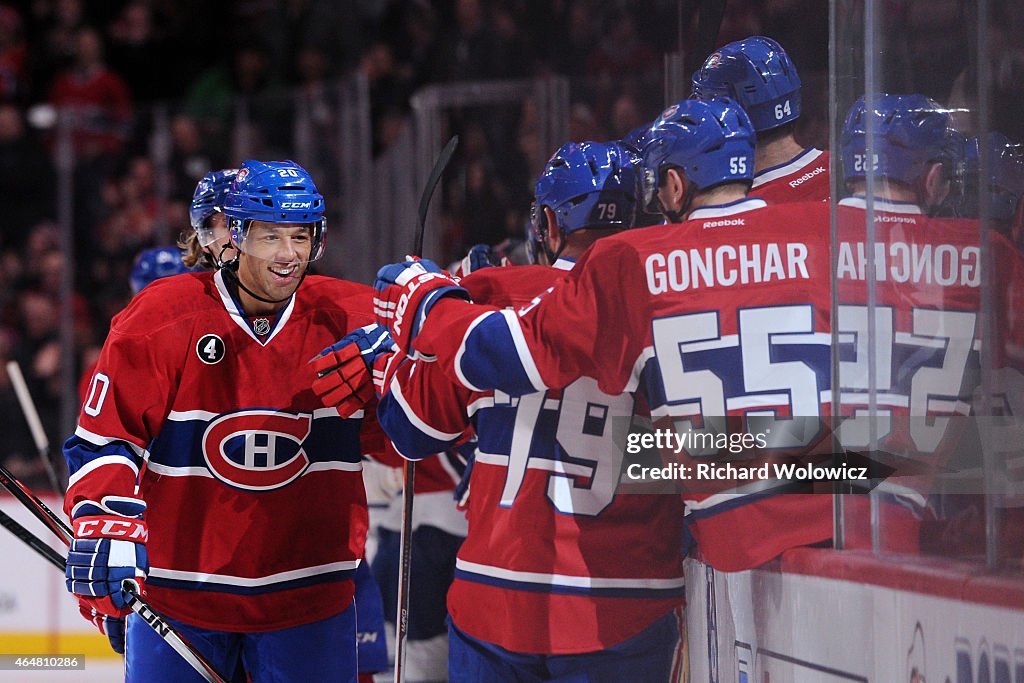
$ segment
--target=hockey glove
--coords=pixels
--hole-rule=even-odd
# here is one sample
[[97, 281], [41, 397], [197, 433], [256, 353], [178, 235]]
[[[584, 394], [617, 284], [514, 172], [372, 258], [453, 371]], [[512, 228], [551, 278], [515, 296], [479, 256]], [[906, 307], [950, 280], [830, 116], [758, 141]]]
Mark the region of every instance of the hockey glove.
[[397, 348], [385, 327], [373, 324], [355, 330], [324, 350], [310, 362], [317, 376], [312, 385], [313, 392], [329, 407], [337, 407], [339, 414], [347, 418], [362, 408], [374, 396], [375, 376], [383, 377], [384, 367], [389, 357]]
[[122, 617], [127, 614], [127, 597], [120, 588], [123, 580], [132, 578], [142, 585], [148, 571], [146, 547], [148, 529], [142, 517], [147, 504], [135, 498], [108, 496], [99, 504], [88, 501], [76, 505], [72, 524], [75, 536], [70, 546], [66, 568], [66, 584], [69, 591], [81, 597], [83, 602], [104, 615]]
[[98, 611], [83, 599], [79, 597], [79, 610], [83, 617], [95, 625], [101, 634], [107, 637], [112, 649], [119, 654], [124, 654], [126, 633], [125, 628], [125, 618], [109, 616]]
[[387, 327], [397, 345], [411, 357], [415, 357], [412, 344], [432, 306], [443, 297], [454, 296], [470, 301], [468, 291], [459, 285], [457, 280], [430, 260], [409, 257], [405, 262], [386, 265], [379, 270], [374, 285], [377, 294], [374, 299], [375, 313], [380, 324]]
[[482, 269], [490, 267], [501, 266], [508, 266], [512, 264], [507, 257], [499, 257], [491, 246], [484, 244], [476, 244], [471, 247], [466, 255], [454, 269], [453, 275], [460, 278]]

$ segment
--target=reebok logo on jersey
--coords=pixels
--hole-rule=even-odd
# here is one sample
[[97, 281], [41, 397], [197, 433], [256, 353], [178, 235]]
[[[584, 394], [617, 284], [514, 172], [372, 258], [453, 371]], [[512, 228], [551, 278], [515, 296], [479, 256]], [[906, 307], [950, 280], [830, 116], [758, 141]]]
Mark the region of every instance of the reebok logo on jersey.
[[791, 188], [795, 188], [797, 187], [806, 181], [826, 171], [825, 166], [820, 166], [793, 180], [788, 183]]
[[741, 218], [736, 219], [726, 219], [715, 221], [708, 221], [704, 222], [702, 227], [706, 229], [710, 228], [732, 226], [740, 226], [745, 225], [745, 220]]

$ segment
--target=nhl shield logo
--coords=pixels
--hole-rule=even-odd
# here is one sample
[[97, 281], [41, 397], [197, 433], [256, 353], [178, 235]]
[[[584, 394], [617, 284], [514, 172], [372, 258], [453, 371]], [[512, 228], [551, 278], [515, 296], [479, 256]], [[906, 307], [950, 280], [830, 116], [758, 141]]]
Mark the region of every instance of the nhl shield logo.
[[254, 333], [260, 336], [264, 336], [268, 334], [271, 328], [270, 321], [265, 318], [259, 318], [252, 322]]

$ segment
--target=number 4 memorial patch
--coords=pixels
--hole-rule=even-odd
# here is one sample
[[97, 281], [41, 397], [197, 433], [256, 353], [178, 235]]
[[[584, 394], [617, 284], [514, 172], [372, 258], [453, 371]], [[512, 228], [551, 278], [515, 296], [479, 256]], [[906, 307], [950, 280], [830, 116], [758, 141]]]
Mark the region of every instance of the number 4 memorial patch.
[[206, 334], [198, 342], [196, 348], [197, 355], [202, 362], [212, 365], [218, 363], [225, 357], [226, 349], [224, 342], [218, 335], [212, 334]]

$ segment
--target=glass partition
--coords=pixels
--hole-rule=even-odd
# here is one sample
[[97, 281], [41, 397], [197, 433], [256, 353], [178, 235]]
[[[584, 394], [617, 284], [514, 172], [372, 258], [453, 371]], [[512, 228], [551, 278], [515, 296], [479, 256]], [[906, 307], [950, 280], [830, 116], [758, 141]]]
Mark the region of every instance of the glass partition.
[[1021, 563], [1017, 464], [1021, 456], [1021, 379], [1019, 295], [1022, 269], [1019, 200], [1024, 178], [1019, 142], [1022, 104], [1009, 83], [1020, 76], [1020, 7], [1012, 2], [881, 3], [870, 0], [835, 0], [832, 4], [831, 134], [835, 249], [836, 412], [845, 418], [838, 431], [846, 449], [870, 454], [880, 476], [871, 491], [841, 496], [838, 545], [881, 553], [937, 556], [998, 566]]

